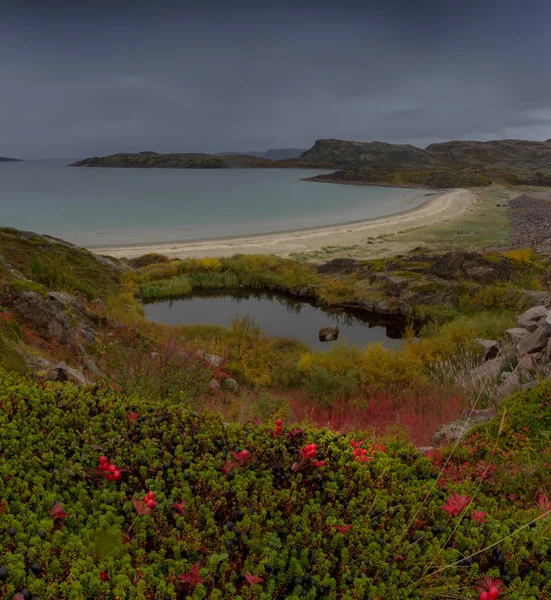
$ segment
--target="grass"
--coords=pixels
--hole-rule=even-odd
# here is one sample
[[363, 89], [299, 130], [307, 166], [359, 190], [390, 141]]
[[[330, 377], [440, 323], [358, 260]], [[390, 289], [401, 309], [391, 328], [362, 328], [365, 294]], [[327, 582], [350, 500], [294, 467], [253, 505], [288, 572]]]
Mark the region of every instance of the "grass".
[[437, 247], [471, 249], [477, 249], [492, 246], [502, 246], [507, 244], [510, 229], [507, 208], [497, 207], [496, 203], [508, 202], [514, 193], [510, 188], [496, 187], [492, 187], [474, 191], [477, 197], [477, 202], [472, 211], [463, 216], [460, 220], [447, 222], [398, 235], [392, 237], [392, 242], [404, 243], [409, 242], [420, 242], [432, 247]]

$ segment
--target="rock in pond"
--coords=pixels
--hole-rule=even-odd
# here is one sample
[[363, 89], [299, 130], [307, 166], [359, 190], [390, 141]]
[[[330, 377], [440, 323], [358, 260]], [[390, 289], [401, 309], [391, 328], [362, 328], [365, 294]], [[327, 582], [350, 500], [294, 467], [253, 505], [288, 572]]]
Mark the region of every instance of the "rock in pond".
[[328, 342], [337, 340], [339, 333], [339, 328], [333, 325], [329, 326], [319, 329], [319, 340], [323, 342]]

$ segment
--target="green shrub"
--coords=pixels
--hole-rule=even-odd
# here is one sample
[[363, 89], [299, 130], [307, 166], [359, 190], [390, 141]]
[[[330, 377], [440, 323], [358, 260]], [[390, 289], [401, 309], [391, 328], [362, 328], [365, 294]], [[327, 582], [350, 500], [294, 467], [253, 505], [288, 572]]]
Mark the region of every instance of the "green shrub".
[[[455, 596], [473, 599], [480, 595], [473, 589], [484, 574], [498, 579], [501, 570], [490, 547], [500, 544], [509, 574], [505, 592], [510, 599], [545, 598], [551, 591], [547, 547], [551, 539], [545, 518], [528, 527], [538, 514], [534, 500], [514, 503], [508, 495], [534, 489], [531, 478], [508, 479], [497, 469], [489, 479], [477, 476], [481, 467], [464, 444], [459, 450], [475, 464], [450, 462], [444, 474], [445, 490], [434, 484], [440, 472], [438, 456], [429, 461], [399, 439], [388, 439], [385, 447], [363, 444], [369, 459], [362, 463], [355, 460], [350, 437], [316, 429], [292, 430], [284, 426], [280, 437], [273, 427], [227, 424], [210, 414], [196, 415], [169, 401], [132, 397], [95, 386], [84, 390], [61, 384], [37, 384], [0, 372], [0, 475], [1, 479], [0, 564], [8, 569], [0, 591], [8, 599], [27, 587], [34, 596], [45, 598], [116, 598], [152, 600], [161, 598], [278, 599], [438, 598]], [[448, 516], [444, 510], [452, 492], [474, 499], [462, 516]], [[106, 480], [97, 467], [103, 454], [120, 470], [120, 482]], [[154, 492], [156, 505], [148, 514], [139, 514], [136, 507], [150, 489]], [[181, 578], [197, 564], [202, 581], [194, 587]], [[315, 443], [314, 458], [301, 459], [300, 448]], [[483, 527], [473, 519], [473, 508], [486, 513]], [[241, 573], [257, 575], [261, 581], [250, 586]], [[51, 511], [59, 501], [63, 513], [57, 519]], [[33, 562], [42, 568], [38, 576], [30, 573]]]
[[65, 254], [54, 252], [41, 255], [36, 254], [31, 257], [29, 264], [30, 271], [34, 279], [52, 289], [71, 291], [75, 289], [76, 281], [72, 266]]

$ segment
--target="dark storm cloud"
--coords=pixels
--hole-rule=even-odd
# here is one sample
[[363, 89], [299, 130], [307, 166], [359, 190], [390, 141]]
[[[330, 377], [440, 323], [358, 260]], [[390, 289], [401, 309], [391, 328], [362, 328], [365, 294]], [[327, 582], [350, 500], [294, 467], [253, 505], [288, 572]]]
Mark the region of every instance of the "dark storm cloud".
[[114, 2], [30, 2], [24, 0], [0, 4], [0, 155], [78, 157], [122, 151], [202, 151], [245, 150], [287, 146], [309, 147], [319, 137], [415, 143], [419, 146], [444, 139], [519, 137], [542, 139], [551, 137], [551, 75], [548, 63], [551, 47], [547, 31], [551, 16], [547, 2], [412, 0], [377, 2], [280, 2], [266, 7], [260, 2]]

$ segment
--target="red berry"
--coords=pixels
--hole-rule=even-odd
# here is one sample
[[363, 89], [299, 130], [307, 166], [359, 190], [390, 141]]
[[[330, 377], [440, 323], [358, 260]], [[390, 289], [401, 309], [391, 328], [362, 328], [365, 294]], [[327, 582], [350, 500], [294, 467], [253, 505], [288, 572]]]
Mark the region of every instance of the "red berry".
[[117, 470], [115, 465], [114, 464], [110, 464], [108, 467], [108, 470], [111, 472], [113, 472]]
[[100, 456], [100, 457], [99, 461], [101, 465], [106, 464], [108, 460], [106, 456]]
[[479, 600], [489, 600], [489, 593], [484, 591], [480, 593]]
[[494, 586], [491, 586], [488, 593], [488, 598], [491, 600], [496, 600], [499, 596], [499, 591], [498, 587]]
[[149, 491], [146, 496], [149, 499], [154, 499], [155, 495], [156, 494], [152, 491]]
[[277, 424], [278, 428], [282, 426], [282, 419], [280, 418], [279, 417], [276, 421], [276, 426]]
[[152, 509], [155, 508], [156, 504], [156, 502], [152, 499], [148, 499], [146, 505], [147, 503], [148, 508]]
[[115, 470], [113, 473], [113, 477], [116, 481], [120, 481], [121, 479], [121, 474], [119, 470]]
[[244, 450], [241, 452], [242, 456], [248, 456], [249, 453], [248, 450], [244, 449], [246, 450]]
[[114, 475], [110, 473], [111, 474], [107, 475], [107, 480], [109, 481], [113, 481], [114, 477]]

